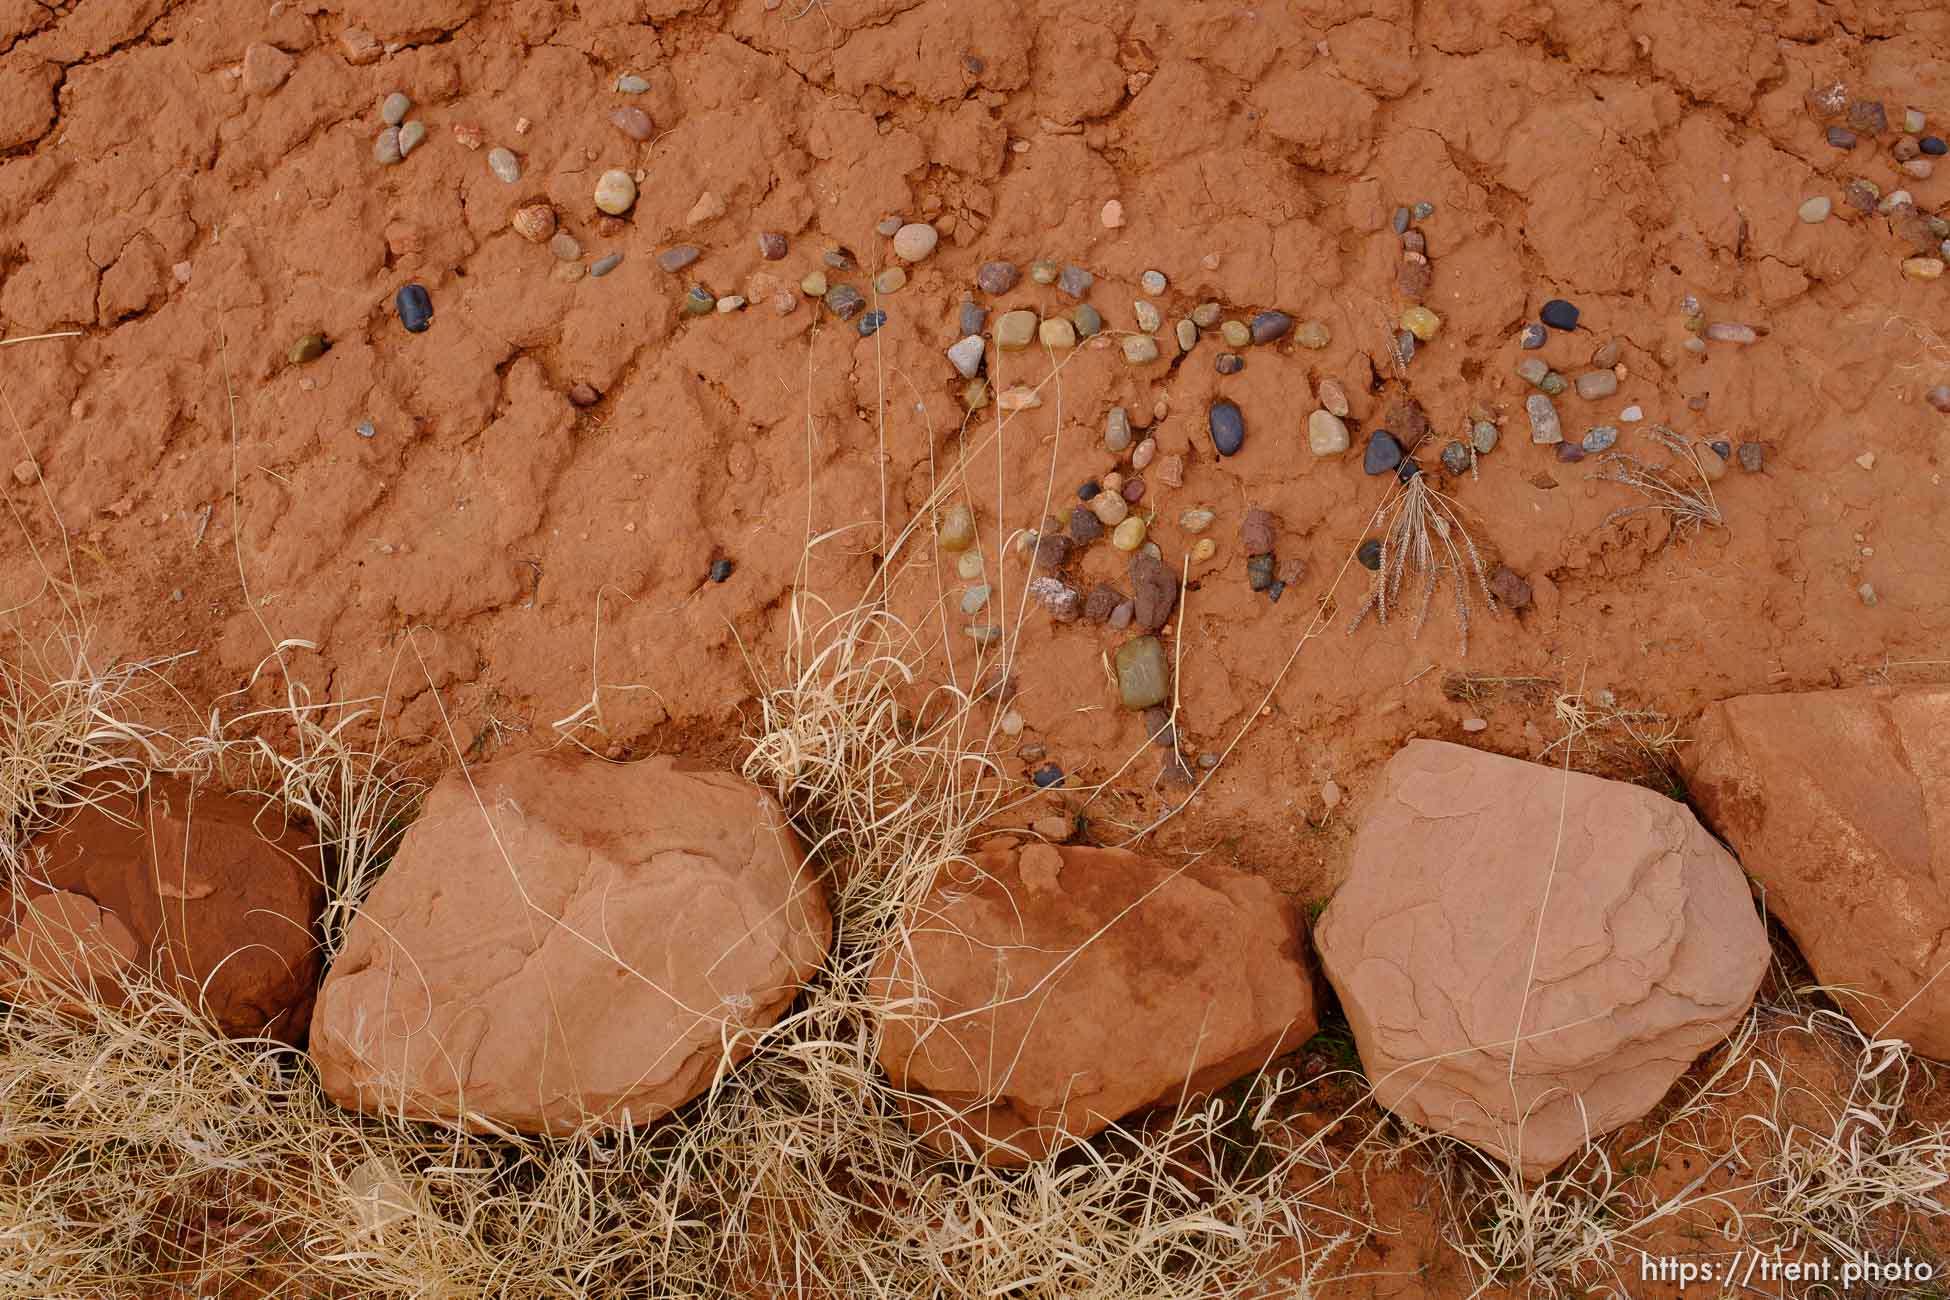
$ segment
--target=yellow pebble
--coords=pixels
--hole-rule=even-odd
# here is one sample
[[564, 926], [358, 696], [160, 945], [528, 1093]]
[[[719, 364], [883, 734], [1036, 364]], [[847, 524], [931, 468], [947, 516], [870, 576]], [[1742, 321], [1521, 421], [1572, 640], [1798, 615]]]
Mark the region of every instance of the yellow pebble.
[[1401, 315], [1401, 326], [1421, 341], [1426, 342], [1434, 338], [1441, 326], [1441, 318], [1429, 309], [1420, 305], [1407, 307]]
[[1216, 554], [1217, 544], [1212, 537], [1202, 537], [1193, 545], [1192, 554], [1194, 561], [1202, 563], [1210, 559]]
[[1112, 540], [1114, 546], [1126, 552], [1134, 551], [1144, 543], [1146, 532], [1146, 524], [1142, 516], [1130, 516], [1117, 526], [1113, 533]]

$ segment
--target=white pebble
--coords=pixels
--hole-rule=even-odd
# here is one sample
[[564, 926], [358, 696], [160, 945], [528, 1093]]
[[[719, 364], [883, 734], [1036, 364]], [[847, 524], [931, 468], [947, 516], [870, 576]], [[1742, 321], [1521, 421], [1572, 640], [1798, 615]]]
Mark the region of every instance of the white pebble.
[[1635, 404], [1627, 407], [1619, 415], [1620, 421], [1626, 423], [1635, 423], [1643, 420], [1643, 412], [1641, 407]]
[[940, 235], [930, 223], [910, 223], [901, 227], [893, 236], [893, 249], [897, 257], [906, 262], [917, 262], [926, 258], [936, 249]]
[[1162, 295], [1168, 287], [1168, 280], [1162, 272], [1155, 270], [1147, 270], [1140, 276], [1140, 284], [1145, 293], [1156, 295]]
[[489, 152], [486, 160], [491, 173], [504, 183], [515, 184], [521, 179], [522, 172], [519, 160], [513, 152], [505, 148], [497, 147]]
[[629, 211], [636, 199], [636, 185], [629, 173], [615, 168], [604, 172], [599, 179], [594, 196], [596, 208], [607, 214], [620, 215]]
[[1103, 226], [1108, 229], [1114, 229], [1121, 228], [1125, 221], [1123, 206], [1120, 201], [1113, 199], [1106, 202], [1101, 210], [1100, 219]]
[[1469, 733], [1478, 733], [1486, 730], [1488, 725], [1486, 721], [1478, 717], [1471, 717], [1463, 720], [1461, 724], [1462, 730]]

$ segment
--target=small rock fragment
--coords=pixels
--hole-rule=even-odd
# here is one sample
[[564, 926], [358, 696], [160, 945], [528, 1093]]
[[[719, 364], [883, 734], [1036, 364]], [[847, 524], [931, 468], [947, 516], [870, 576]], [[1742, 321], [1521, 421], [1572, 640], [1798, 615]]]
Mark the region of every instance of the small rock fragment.
[[1301, 346], [1313, 350], [1324, 349], [1330, 344], [1332, 336], [1330, 329], [1324, 322], [1317, 320], [1309, 320], [1302, 323], [1298, 328], [1295, 335], [1296, 342]]
[[1740, 344], [1752, 344], [1758, 340], [1758, 332], [1751, 327], [1737, 322], [1714, 322], [1706, 327], [1704, 335], [1708, 340]]
[[1249, 328], [1251, 342], [1257, 345], [1266, 345], [1277, 341], [1291, 331], [1294, 323], [1292, 317], [1283, 312], [1272, 310], [1258, 313], [1252, 319]]
[[1125, 222], [1124, 208], [1120, 201], [1113, 199], [1105, 203], [1100, 212], [1100, 222], [1107, 229], [1117, 229], [1122, 227]]
[[1025, 309], [1019, 309], [1005, 313], [996, 319], [992, 332], [998, 350], [1008, 352], [1025, 350], [1036, 336], [1039, 323], [1036, 312]]
[[1122, 453], [1131, 446], [1132, 436], [1131, 427], [1127, 411], [1121, 406], [1111, 407], [1106, 419], [1104, 442], [1107, 449], [1116, 453]]
[[1314, 455], [1321, 457], [1338, 455], [1346, 451], [1350, 445], [1350, 433], [1344, 421], [1332, 412], [1323, 409], [1313, 412], [1308, 421], [1308, 440], [1310, 448]]
[[1553, 444], [1562, 442], [1561, 423], [1550, 398], [1542, 393], [1536, 393], [1526, 399], [1526, 412], [1530, 421], [1533, 442], [1539, 444]]
[[487, 158], [487, 164], [491, 173], [498, 179], [507, 184], [517, 183], [521, 179], [522, 171], [519, 160], [513, 152], [505, 148], [498, 147], [489, 151]]
[[1372, 477], [1396, 470], [1403, 463], [1403, 449], [1391, 432], [1385, 429], [1377, 429], [1371, 432], [1364, 454], [1363, 463], [1364, 472]]
[[979, 334], [971, 334], [946, 350], [948, 358], [964, 379], [972, 379], [979, 371], [985, 355], [985, 343]]
[[1532, 590], [1530, 584], [1518, 574], [1506, 566], [1499, 566], [1490, 578], [1490, 590], [1494, 597], [1508, 609], [1517, 611], [1527, 607], [1532, 601]]
[[1579, 376], [1576, 382], [1576, 389], [1580, 397], [1586, 400], [1597, 400], [1614, 395], [1618, 390], [1619, 382], [1615, 373], [1609, 369], [1602, 369], [1588, 372]]
[[1127, 335], [1122, 342], [1122, 350], [1127, 362], [1133, 365], [1144, 365], [1156, 360], [1159, 355], [1159, 348], [1155, 339], [1147, 335]]
[[396, 311], [404, 328], [413, 333], [425, 332], [430, 326], [433, 316], [433, 307], [427, 289], [416, 283], [406, 283], [396, 293]]
[[1263, 508], [1251, 508], [1246, 513], [1241, 524], [1241, 539], [1243, 552], [1250, 557], [1274, 552], [1276, 541], [1276, 528], [1273, 516]]
[[1094, 276], [1082, 268], [1072, 265], [1063, 268], [1056, 281], [1058, 289], [1074, 298], [1081, 299], [1088, 293], [1094, 281]]
[[1817, 196], [1807, 200], [1800, 205], [1797, 211], [1800, 220], [1807, 224], [1819, 224], [1827, 220], [1832, 211], [1832, 200], [1826, 196]]
[[1581, 439], [1580, 446], [1585, 453], [1594, 454], [1608, 450], [1616, 443], [1618, 432], [1615, 426], [1601, 425], [1588, 430]]

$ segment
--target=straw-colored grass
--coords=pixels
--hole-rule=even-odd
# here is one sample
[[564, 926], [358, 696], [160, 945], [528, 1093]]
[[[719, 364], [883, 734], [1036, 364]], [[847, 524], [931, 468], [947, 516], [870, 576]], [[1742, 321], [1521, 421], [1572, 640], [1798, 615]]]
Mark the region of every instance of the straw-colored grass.
[[1409, 573], [1419, 575], [1420, 598], [1416, 604], [1413, 634], [1418, 638], [1427, 621], [1436, 592], [1445, 574], [1453, 575], [1456, 613], [1461, 653], [1467, 653], [1473, 583], [1492, 613], [1498, 605], [1488, 583], [1484, 562], [1454, 500], [1433, 486], [1427, 473], [1417, 473], [1405, 484], [1399, 484], [1377, 513], [1381, 521], [1381, 551], [1379, 565], [1348, 629], [1352, 633], [1372, 614], [1382, 626], [1401, 608], [1403, 582]]

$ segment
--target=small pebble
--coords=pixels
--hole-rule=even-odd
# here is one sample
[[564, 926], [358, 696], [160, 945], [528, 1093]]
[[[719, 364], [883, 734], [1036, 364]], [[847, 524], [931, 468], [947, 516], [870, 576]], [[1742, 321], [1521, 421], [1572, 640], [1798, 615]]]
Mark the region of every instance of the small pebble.
[[1941, 258], [1909, 258], [1900, 263], [1903, 276], [1913, 281], [1932, 281], [1938, 279], [1943, 275], [1945, 263]]
[[597, 404], [602, 398], [602, 392], [587, 382], [577, 382], [569, 391], [568, 398], [571, 404], [578, 408], [586, 408]]
[[400, 146], [400, 132], [397, 126], [388, 126], [380, 132], [374, 143], [372, 154], [374, 161], [383, 166], [395, 165], [401, 161], [404, 156]]
[[1103, 490], [1102, 485], [1093, 479], [1085, 481], [1078, 486], [1076, 493], [1079, 500], [1087, 502], [1096, 496], [1099, 492]]
[[1458, 440], [1452, 440], [1443, 447], [1440, 458], [1445, 471], [1454, 476], [1460, 476], [1468, 471], [1472, 463], [1471, 449], [1468, 445]]
[[417, 283], [406, 283], [396, 293], [396, 310], [403, 327], [411, 333], [425, 332], [431, 325], [433, 314], [433, 307], [427, 290]]
[[1539, 382], [1538, 387], [1547, 395], [1554, 397], [1563, 393], [1568, 385], [1563, 375], [1554, 371], [1546, 374], [1544, 378]]
[[1155, 455], [1157, 446], [1155, 438], [1147, 437], [1138, 443], [1133, 452], [1132, 461], [1134, 469], [1143, 470], [1148, 466]]
[[763, 259], [771, 261], [781, 260], [786, 256], [788, 245], [786, 238], [783, 234], [775, 232], [762, 232], [757, 235], [757, 247]]
[[1577, 328], [1580, 315], [1579, 309], [1569, 302], [1561, 299], [1552, 299], [1543, 304], [1538, 316], [1544, 325], [1563, 331], [1569, 331]]
[[1106, 490], [1099, 493], [1088, 502], [1087, 507], [1106, 528], [1115, 528], [1129, 516], [1129, 503], [1124, 500], [1120, 491], [1111, 489], [1107, 485]]
[[998, 408], [1005, 413], [1040, 407], [1043, 403], [1042, 395], [1036, 388], [1019, 385], [1006, 390], [997, 395]]
[[1317, 387], [1317, 397], [1321, 407], [1338, 417], [1346, 417], [1350, 412], [1349, 402], [1344, 387], [1337, 381], [1331, 378], [1323, 378]]
[[1410, 208], [1406, 206], [1401, 206], [1394, 211], [1391, 223], [1394, 233], [1401, 234], [1408, 230], [1412, 216]]
[[1541, 386], [1544, 380], [1551, 372], [1549, 367], [1543, 360], [1535, 358], [1525, 358], [1520, 360], [1515, 368], [1516, 375], [1535, 387]]
[[1031, 780], [1037, 787], [1046, 789], [1060, 785], [1064, 779], [1064, 774], [1061, 768], [1052, 762], [1035, 769], [1031, 774]]
[[1128, 552], [1134, 551], [1144, 542], [1147, 530], [1146, 522], [1141, 516], [1131, 515], [1117, 525], [1112, 535], [1112, 543], [1117, 549]]
[[1155, 636], [1146, 635], [1135, 638], [1119, 647], [1114, 656], [1120, 699], [1124, 707], [1133, 711], [1140, 711], [1161, 704], [1170, 698], [1169, 658], [1161, 641]]
[[1917, 179], [1928, 179], [1933, 175], [1934, 165], [1928, 158], [1915, 158], [1901, 164], [1901, 170], [1906, 174]]
[[716, 584], [721, 584], [727, 581], [734, 571], [734, 563], [727, 558], [718, 558], [712, 562], [709, 572], [710, 581]]
[[1277, 341], [1292, 330], [1294, 322], [1290, 315], [1279, 311], [1264, 311], [1253, 316], [1249, 329], [1251, 342], [1256, 345], [1266, 345]]
[[962, 398], [965, 408], [972, 413], [988, 407], [990, 401], [988, 381], [985, 377], [972, 378], [964, 385]]
[[680, 309], [683, 314], [694, 316], [709, 314], [716, 310], [716, 297], [703, 285], [691, 285], [681, 303]]
[[1245, 434], [1242, 414], [1236, 404], [1222, 400], [1213, 403], [1208, 411], [1208, 426], [1214, 447], [1220, 455], [1229, 457], [1238, 453], [1242, 447]]
[[1472, 427], [1471, 444], [1478, 455], [1486, 455], [1493, 451], [1499, 439], [1499, 431], [1497, 425], [1489, 420], [1477, 421]]
[[1423, 306], [1411, 306], [1404, 310], [1400, 318], [1401, 327], [1418, 340], [1424, 342], [1432, 340], [1440, 329], [1441, 321], [1435, 312]]
[[1036, 336], [1037, 328], [1039, 323], [1035, 312], [1027, 309], [1017, 309], [1003, 314], [994, 321], [992, 332], [998, 350], [1011, 352], [1026, 349]]
[[1858, 99], [1849, 103], [1847, 120], [1850, 127], [1863, 134], [1878, 135], [1888, 130], [1887, 112], [1881, 101]]
[[1864, 606], [1872, 608], [1878, 604], [1878, 597], [1873, 585], [1865, 581], [1858, 586], [1857, 591], [1858, 596]]
[[641, 109], [631, 106], [625, 106], [613, 110], [609, 119], [612, 124], [625, 135], [640, 142], [650, 140], [654, 133], [654, 125], [648, 115]]
[[578, 241], [566, 231], [558, 231], [548, 242], [549, 251], [558, 259], [564, 261], [572, 261], [581, 256], [581, 247]]
[[1241, 547], [1248, 556], [1255, 556], [1273, 553], [1276, 542], [1276, 523], [1271, 513], [1263, 508], [1255, 507], [1246, 511], [1241, 524]]
[[1556, 447], [1556, 455], [1559, 462], [1574, 463], [1580, 461], [1585, 457], [1586, 453], [1579, 444], [1570, 442], [1559, 442]]
[[1421, 254], [1426, 254], [1426, 238], [1422, 232], [1411, 229], [1401, 236], [1405, 251]]
[[1836, 148], [1844, 150], [1852, 150], [1858, 142], [1855, 133], [1842, 126], [1837, 125], [1828, 127], [1825, 134], [1827, 143]]
[[1543, 347], [1548, 337], [1548, 332], [1542, 324], [1531, 323], [1524, 326], [1518, 337], [1519, 346], [1526, 350], [1535, 350]]
[[385, 96], [381, 104], [381, 117], [385, 124], [395, 126], [403, 122], [412, 105], [410, 98], [402, 92], [395, 91]]
[[1208, 509], [1195, 507], [1183, 511], [1177, 520], [1181, 529], [1195, 535], [1205, 532], [1216, 519], [1216, 513]]
[[1924, 394], [1927, 403], [1939, 412], [1950, 414], [1950, 384], [1944, 384], [1933, 387]]
[[1055, 284], [1060, 273], [1060, 268], [1054, 263], [1047, 260], [1038, 260], [1031, 264], [1029, 273], [1032, 282], [1044, 285]]
[[1614, 395], [1618, 390], [1619, 382], [1615, 373], [1608, 369], [1591, 371], [1579, 376], [1576, 382], [1576, 389], [1580, 397], [1586, 400], [1597, 400]]
[[1094, 282], [1094, 276], [1089, 272], [1077, 266], [1065, 266], [1056, 281], [1058, 289], [1072, 297], [1081, 299], [1088, 293]]
[[1797, 210], [1801, 221], [1808, 224], [1819, 224], [1827, 220], [1832, 211], [1832, 201], [1826, 196], [1817, 196], [1804, 201]]
[[1138, 329], [1147, 334], [1155, 334], [1162, 323], [1159, 311], [1153, 304], [1143, 300], [1138, 300], [1133, 303], [1134, 315]]
[[1911, 108], [1905, 111], [1904, 120], [1904, 130], [1911, 135], [1920, 134], [1924, 129], [1927, 123], [1927, 118], [1923, 111]]
[[634, 74], [625, 74], [620, 76], [615, 84], [615, 90], [619, 93], [633, 95], [639, 95], [647, 92], [650, 88], [649, 82], [641, 76]]
[[606, 275], [620, 265], [624, 255], [620, 253], [611, 253], [595, 261], [589, 268], [589, 275], [598, 278]]
[[1332, 336], [1329, 328], [1324, 322], [1317, 320], [1308, 320], [1300, 325], [1295, 336], [1300, 345], [1311, 350], [1325, 349], [1331, 341]]
[[665, 250], [657, 254], [655, 260], [660, 269], [673, 274], [681, 271], [698, 261], [702, 251], [695, 245], [679, 245]]
[[1416, 351], [1417, 343], [1417, 336], [1410, 331], [1402, 330], [1397, 335], [1395, 341], [1395, 353], [1400, 362], [1405, 365], [1412, 361]]
[[830, 312], [843, 321], [850, 320], [865, 308], [865, 298], [851, 285], [842, 284], [830, 287], [822, 299]]
[[1041, 321], [1038, 327], [1038, 339], [1046, 348], [1065, 350], [1075, 347], [1077, 340], [1075, 329], [1069, 320], [1059, 317], [1050, 317]]
[[1752, 327], [1734, 322], [1714, 322], [1706, 327], [1704, 334], [1708, 340], [1740, 344], [1752, 344], [1758, 340], [1758, 334]]
[[1737, 459], [1744, 472], [1757, 473], [1763, 469], [1765, 454], [1763, 444], [1748, 442], [1743, 444], [1738, 448]]
[[1100, 222], [1107, 229], [1116, 229], [1122, 227], [1125, 221], [1124, 209], [1120, 201], [1113, 199], [1105, 203], [1100, 212]]
[[486, 161], [491, 173], [498, 179], [507, 184], [517, 183], [521, 179], [522, 171], [518, 157], [511, 151], [505, 148], [498, 147], [489, 151]]
[[1271, 554], [1259, 554], [1249, 558], [1246, 566], [1249, 589], [1256, 591], [1265, 591], [1273, 585], [1275, 576], [1276, 557]]
[[907, 272], [899, 266], [893, 266], [880, 272], [872, 279], [875, 292], [881, 295], [890, 295], [897, 292], [906, 285], [908, 279]]
[[1620, 412], [1619, 419], [1626, 423], [1637, 423], [1643, 419], [1643, 411], [1641, 407], [1635, 404], [1627, 407]]
[[1068, 528], [1071, 539], [1078, 545], [1087, 545], [1101, 538], [1107, 529], [1102, 521], [1091, 509], [1084, 507], [1076, 507], [1071, 512]]
[[313, 332], [300, 337], [288, 351], [288, 359], [291, 364], [302, 364], [315, 360], [323, 355], [329, 349], [324, 334]]
[[1364, 567], [1372, 571], [1379, 571], [1382, 554], [1382, 543], [1374, 538], [1363, 541], [1357, 550], [1357, 561]]
[[1403, 460], [1397, 469], [1396, 476], [1399, 482], [1406, 484], [1410, 482], [1422, 472], [1419, 463], [1411, 457]]
[[979, 549], [964, 550], [958, 557], [956, 566], [958, 575], [965, 580], [972, 581], [982, 577], [985, 569], [984, 559]]
[[1436, 211], [1435, 206], [1432, 202], [1421, 201], [1414, 204], [1411, 210], [1412, 217], [1416, 222], [1427, 220]]
[[628, 212], [636, 200], [637, 190], [635, 182], [629, 173], [618, 169], [611, 169], [601, 174], [594, 192], [594, 204], [600, 211], [613, 215], [621, 215]]
[[957, 321], [959, 332], [962, 336], [979, 335], [984, 330], [987, 320], [987, 310], [972, 301], [964, 301], [959, 308]]
[[1080, 303], [1072, 310], [1071, 319], [1080, 338], [1088, 338], [1100, 333], [1103, 327], [1102, 317], [1096, 308], [1087, 303]]
[[1153, 295], [1162, 295], [1168, 287], [1167, 277], [1161, 272], [1156, 270], [1146, 270], [1140, 277], [1140, 286], [1145, 293]]
[[921, 261], [933, 253], [938, 243], [939, 233], [933, 225], [926, 223], [910, 223], [900, 227], [893, 237], [892, 246], [896, 256], [909, 263]]
[[1230, 352], [1224, 352], [1217, 355], [1214, 362], [1216, 372], [1222, 375], [1229, 375], [1239, 373], [1244, 367], [1244, 359], [1237, 354]]
[[[376, 430], [371, 421], [361, 421], [355, 430], [360, 437], [369, 439], [376, 436]], [[577, 388], [586, 388], [588, 385], [578, 385]], [[16, 475], [18, 478], [18, 467], [16, 467]], [[31, 461], [23, 463], [31, 465]], [[574, 395], [572, 392], [572, 401]]]
[[1221, 326], [1221, 335], [1227, 345], [1235, 349], [1249, 346], [1252, 337], [1250, 329], [1243, 321], [1227, 320]]
[[1371, 432], [1363, 457], [1363, 469], [1366, 474], [1373, 476], [1384, 474], [1396, 469], [1403, 461], [1403, 449], [1392, 433], [1385, 429], [1378, 429]]
[[1318, 409], [1310, 415], [1308, 423], [1308, 440], [1311, 452], [1318, 457], [1334, 456], [1345, 452], [1350, 447], [1350, 433], [1344, 421], [1332, 412]]
[[1923, 154], [1934, 157], [1940, 157], [1950, 153], [1950, 144], [1940, 137], [1934, 136], [1925, 136], [1919, 140], [1919, 148]]
[[1533, 442], [1539, 444], [1552, 444], [1562, 442], [1561, 422], [1549, 397], [1537, 392], [1526, 399], [1526, 412], [1530, 421]]
[[1115, 453], [1122, 453], [1132, 445], [1132, 433], [1128, 414], [1123, 406], [1112, 407], [1107, 416], [1104, 437], [1105, 448]]
[[1191, 550], [1192, 559], [1196, 562], [1201, 563], [1208, 561], [1217, 553], [1217, 543], [1212, 537], [1200, 537]]
[[1201, 330], [1210, 329], [1218, 325], [1222, 317], [1222, 307], [1217, 301], [1207, 301], [1196, 307], [1192, 313], [1191, 319]]
[[946, 355], [963, 379], [973, 379], [981, 367], [985, 353], [985, 342], [979, 334], [970, 334], [948, 349]]
[[1592, 428], [1585, 433], [1580, 444], [1584, 452], [1594, 454], [1609, 450], [1616, 442], [1619, 432], [1614, 426], [1600, 425]]
[[1135, 365], [1142, 365], [1156, 360], [1159, 355], [1159, 349], [1155, 339], [1147, 335], [1131, 335], [1124, 338], [1121, 348], [1128, 363]]
[[992, 590], [989, 585], [984, 584], [968, 588], [964, 593], [960, 602], [960, 607], [963, 614], [969, 616], [976, 614], [987, 604]]
[[884, 311], [872, 310], [861, 317], [856, 326], [859, 334], [863, 337], [869, 337], [875, 333], [886, 323], [887, 315]]
[[876, 227], [876, 233], [886, 237], [890, 237], [896, 234], [905, 223], [902, 218], [896, 215], [889, 215], [881, 220]]
[[1175, 329], [1176, 339], [1181, 353], [1188, 353], [1194, 349], [1199, 337], [1197, 328], [1190, 319], [1186, 318], [1176, 322]]
[[991, 261], [982, 265], [978, 270], [976, 278], [977, 286], [984, 292], [991, 294], [1006, 293], [1015, 287], [1019, 280], [1019, 273], [1014, 264], [1006, 261]]

